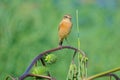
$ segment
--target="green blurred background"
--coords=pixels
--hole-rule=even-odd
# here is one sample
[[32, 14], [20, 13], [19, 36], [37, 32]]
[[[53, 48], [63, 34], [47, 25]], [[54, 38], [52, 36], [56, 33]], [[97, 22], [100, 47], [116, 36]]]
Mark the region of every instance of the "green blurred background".
[[[81, 49], [85, 51], [89, 59], [88, 66], [88, 76], [90, 76], [110, 69], [115, 68], [120, 66], [120, 33], [119, 28], [120, 30], [120, 1], [118, 0], [0, 0], [0, 80], [4, 80], [6, 76], [10, 74], [11, 75], [18, 77], [19, 76], [26, 70], [27, 66], [31, 63], [32, 59], [40, 53], [46, 50], [54, 48], [58, 46], [58, 26], [64, 14], [71, 14], [72, 16], [73, 27], [70, 36], [69, 34], [68, 43], [64, 41], [64, 45], [69, 45], [73, 46], [77, 48], [77, 41], [78, 35], [77, 37], [76, 16], [76, 9], [80, 10], [79, 11], [79, 23], [80, 33]], [[50, 71], [52, 75], [53, 76], [57, 78], [57, 80], [65, 80], [68, 70], [69, 66], [72, 56], [73, 51], [65, 50], [61, 51], [56, 52], [57, 58], [57, 62], [54, 64], [49, 66]]]

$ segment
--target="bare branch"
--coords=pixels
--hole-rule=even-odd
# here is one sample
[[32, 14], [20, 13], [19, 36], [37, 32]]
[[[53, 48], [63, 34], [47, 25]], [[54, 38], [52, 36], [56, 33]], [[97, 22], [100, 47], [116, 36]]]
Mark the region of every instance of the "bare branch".
[[26, 77], [29, 73], [29, 72], [35, 63], [45, 55], [50, 53], [53, 52], [64, 49], [70, 49], [76, 51], [74, 52], [78, 52], [84, 56], [85, 56], [85, 53], [81, 50], [77, 50], [79, 49], [69, 46], [59, 46], [59, 47], [48, 50], [41, 53], [36, 57], [35, 57], [31, 63], [23, 74], [23, 75], [19, 77], [19, 80], [23, 80], [25, 77], [26, 79]]
[[27, 74], [26, 77], [34, 77], [46, 79], [52, 80], [56, 80], [54, 78], [47, 76], [34, 74]]
[[120, 78], [115, 74], [111, 73], [109, 74], [104, 75], [106, 76], [110, 76], [111, 78], [111, 76], [115, 78], [116, 80], [120, 80]]

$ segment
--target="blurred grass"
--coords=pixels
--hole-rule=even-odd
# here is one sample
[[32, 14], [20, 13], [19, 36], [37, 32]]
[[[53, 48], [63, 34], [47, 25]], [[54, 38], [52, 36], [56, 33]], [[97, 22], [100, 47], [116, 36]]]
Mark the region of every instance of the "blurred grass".
[[[62, 1], [50, 0], [52, 1], [42, 0], [25, 0], [27, 1], [21, 0], [0, 0], [0, 79], [2, 80], [9, 74], [11, 74], [15, 76], [19, 76], [23, 73], [34, 57], [38, 55], [41, 52], [45, 50], [53, 48], [58, 46], [58, 38], [57, 34], [58, 28], [59, 23], [62, 18], [64, 14], [68, 13], [72, 15], [73, 26], [72, 31], [68, 39], [68, 40], [70, 44], [65, 43], [64, 41], [64, 45], [71, 45], [75, 47], [77, 47], [77, 34], [75, 14], [76, 9], [80, 10], [79, 11], [79, 23], [80, 31], [81, 49], [83, 49], [86, 53], [89, 59], [88, 70], [88, 74], [89, 76], [94, 74], [114, 68], [120, 66], [119, 64], [120, 58], [119, 60], [120, 45], [119, 41], [120, 41], [119, 31], [120, 27], [120, 6], [119, 0], [111, 0], [107, 1], [99, 0], [95, 1], [91, 0], [86, 0]], [[58, 61], [57, 63], [50, 66], [50, 69], [53, 75], [54, 76], [59, 80], [64, 80], [66, 77], [69, 65], [70, 64], [71, 54], [69, 56], [70, 51], [64, 50], [66, 51], [59, 51], [57, 55], [59, 56]]]

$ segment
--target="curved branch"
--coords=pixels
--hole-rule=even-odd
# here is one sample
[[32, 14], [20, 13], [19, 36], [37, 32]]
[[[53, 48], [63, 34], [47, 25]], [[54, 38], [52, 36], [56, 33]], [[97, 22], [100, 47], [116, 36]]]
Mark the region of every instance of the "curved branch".
[[35, 57], [31, 63], [23, 74], [23, 75], [19, 77], [19, 80], [23, 80], [26, 76], [26, 74], [27, 76], [29, 72], [35, 63], [45, 55], [50, 53], [53, 52], [64, 49], [70, 49], [75, 51], [78, 52], [84, 56], [85, 56], [85, 53], [83, 51], [73, 47], [69, 46], [59, 46], [59, 47], [48, 50], [41, 53], [36, 57]]
[[111, 76], [115, 78], [116, 80], [120, 80], [120, 79], [116, 74], [110, 73], [104, 76]]

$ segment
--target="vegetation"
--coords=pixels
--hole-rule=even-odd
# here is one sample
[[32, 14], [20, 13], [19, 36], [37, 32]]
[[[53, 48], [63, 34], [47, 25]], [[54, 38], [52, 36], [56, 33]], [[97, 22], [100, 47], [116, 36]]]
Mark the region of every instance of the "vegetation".
[[[89, 58], [88, 65], [88, 76], [89, 76], [105, 71], [115, 68], [120, 66], [119, 63], [120, 59], [119, 58], [119, 52], [120, 42], [119, 44], [120, 39], [119, 35], [120, 23], [120, 6], [119, 0], [109, 0], [109, 2], [99, 2], [102, 0], [97, 0], [98, 2], [91, 0], [85, 0], [62, 1], [50, 0], [52, 1], [44, 0], [31, 0], [27, 1], [21, 0], [0, 0], [0, 80], [4, 80], [7, 75], [11, 74], [15, 76], [20, 76], [25, 71], [27, 66], [31, 63], [32, 59], [41, 52], [58, 46], [58, 34], [57, 36], [58, 27], [59, 23], [62, 18], [64, 14], [70, 14], [72, 15], [72, 19], [73, 25], [72, 31], [68, 39], [68, 43], [66, 42], [65, 41], [63, 45], [69, 45], [73, 46], [77, 48], [77, 40], [78, 38], [76, 24], [76, 14], [75, 12], [77, 8], [79, 11], [79, 24], [80, 32], [79, 36], [81, 43], [81, 44], [80, 48], [85, 51], [88, 58]], [[57, 80], [65, 80], [67, 75], [69, 65], [72, 58], [72, 54], [68, 54], [68, 53], [72, 52], [68, 50], [65, 50], [57, 52], [56, 57], [57, 55], [57, 61], [54, 65], [49, 65], [49, 69], [52, 75], [56, 77]], [[120, 75], [120, 71], [116, 73]]]

